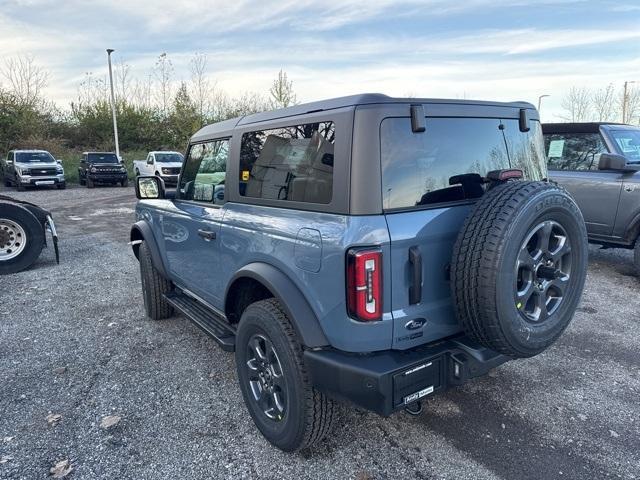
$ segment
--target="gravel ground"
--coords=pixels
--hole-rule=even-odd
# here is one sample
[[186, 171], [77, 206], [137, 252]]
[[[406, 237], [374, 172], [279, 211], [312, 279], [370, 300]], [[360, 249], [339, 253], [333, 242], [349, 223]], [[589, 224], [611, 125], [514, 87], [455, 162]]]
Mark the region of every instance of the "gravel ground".
[[[419, 418], [402, 413], [387, 419], [351, 408], [343, 408], [338, 429], [320, 446], [299, 454], [283, 454], [264, 441], [249, 418], [236, 383], [234, 359], [182, 317], [156, 322], [144, 318], [137, 261], [126, 244], [135, 202], [132, 188], [71, 188], [65, 191], [43, 190], [9, 194], [52, 209], [61, 239], [61, 264], [56, 266], [52, 250], [45, 250], [33, 269], [1, 278], [0, 293], [0, 478], [25, 479], [46, 478], [54, 463], [68, 458], [74, 468], [68, 478], [85, 479], [120, 478], [145, 479], [170, 478], [265, 478], [371, 479], [402, 478], [435, 479], [547, 479], [640, 478], [640, 355], [640, 282], [634, 275], [629, 251], [592, 249], [585, 295], [572, 325], [553, 348], [534, 358], [505, 364], [487, 376], [428, 400]], [[108, 414], [122, 417], [119, 423], [107, 429], [99, 425]], [[49, 414], [61, 416], [53, 426], [46, 421]]]

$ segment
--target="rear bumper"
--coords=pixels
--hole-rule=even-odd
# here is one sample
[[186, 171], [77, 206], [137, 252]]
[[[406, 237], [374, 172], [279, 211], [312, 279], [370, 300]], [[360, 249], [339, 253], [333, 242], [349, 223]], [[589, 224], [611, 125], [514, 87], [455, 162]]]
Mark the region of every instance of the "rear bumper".
[[472, 378], [481, 376], [511, 358], [480, 346], [464, 336], [454, 338], [404, 351], [390, 350], [363, 355], [331, 350], [304, 351], [304, 359], [314, 387], [332, 396], [350, 401], [359, 406], [385, 416], [403, 408], [428, 395], [443, 391], [450, 387], [460, 385]]

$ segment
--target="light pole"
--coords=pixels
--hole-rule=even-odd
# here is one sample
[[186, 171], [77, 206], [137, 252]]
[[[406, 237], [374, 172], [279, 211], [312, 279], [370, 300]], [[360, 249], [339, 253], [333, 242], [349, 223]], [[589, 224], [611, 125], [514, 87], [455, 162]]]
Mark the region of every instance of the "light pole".
[[622, 123], [627, 123], [626, 114], [627, 107], [628, 93], [628, 88], [627, 88], [629, 83], [636, 83], [636, 81], [625, 81], [624, 84], [623, 94], [622, 109]]
[[541, 102], [543, 98], [551, 96], [548, 94], [543, 94], [538, 97], [538, 103], [537, 108], [538, 112], [540, 112], [541, 106]]
[[116, 109], [114, 91], [111, 58], [111, 54], [115, 49], [107, 49], [106, 51], [108, 55], [108, 63], [110, 83], [112, 113], [114, 133], [115, 146], [116, 154], [119, 161], [120, 159], [119, 145], [116, 113]]

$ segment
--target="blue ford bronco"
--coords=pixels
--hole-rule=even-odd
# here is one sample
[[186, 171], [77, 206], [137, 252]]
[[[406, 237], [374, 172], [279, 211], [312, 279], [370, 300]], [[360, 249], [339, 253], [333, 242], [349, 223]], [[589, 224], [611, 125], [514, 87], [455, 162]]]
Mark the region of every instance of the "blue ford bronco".
[[580, 298], [586, 276], [587, 236], [581, 212], [565, 190], [547, 181], [543, 139], [537, 111], [531, 104], [425, 99], [397, 99], [378, 94], [361, 94], [245, 116], [205, 126], [191, 138], [176, 192], [166, 191], [161, 177], [139, 177], [135, 184], [138, 203], [130, 240], [140, 265], [145, 310], [150, 319], [164, 319], [178, 312], [195, 323], [235, 357], [239, 383], [248, 410], [259, 430], [271, 443], [288, 452], [317, 443], [331, 428], [337, 401], [346, 401], [385, 416], [402, 409], [417, 413], [423, 398], [484, 374], [508, 360], [537, 355], [555, 342], [570, 322]]

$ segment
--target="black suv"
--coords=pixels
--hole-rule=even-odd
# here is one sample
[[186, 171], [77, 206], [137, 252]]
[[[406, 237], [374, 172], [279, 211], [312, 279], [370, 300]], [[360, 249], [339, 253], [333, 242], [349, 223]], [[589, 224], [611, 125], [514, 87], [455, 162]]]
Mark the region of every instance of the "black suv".
[[128, 186], [128, 176], [127, 171], [123, 164], [118, 158], [115, 153], [107, 152], [84, 152], [78, 169], [80, 185], [85, 185], [89, 188], [93, 188], [97, 184], [106, 184], [115, 185], [119, 184], [124, 187]]

